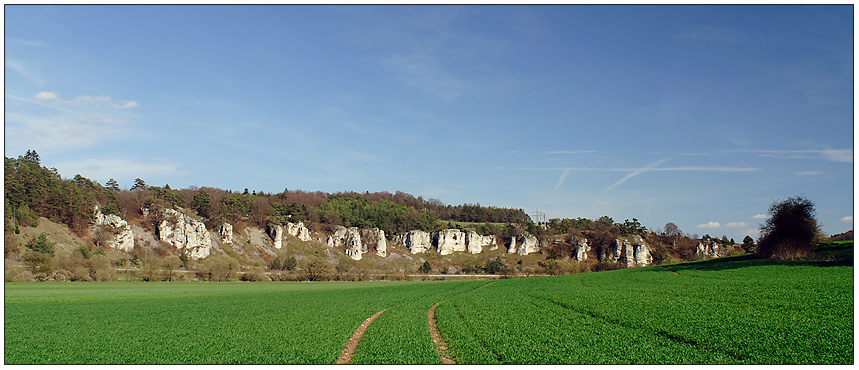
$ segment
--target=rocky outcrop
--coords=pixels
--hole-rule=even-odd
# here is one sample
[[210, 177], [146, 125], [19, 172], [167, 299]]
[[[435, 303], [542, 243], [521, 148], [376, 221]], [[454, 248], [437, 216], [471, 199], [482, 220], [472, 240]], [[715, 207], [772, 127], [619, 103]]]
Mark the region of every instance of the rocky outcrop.
[[356, 227], [346, 228], [339, 225], [334, 233], [328, 237], [327, 244], [331, 247], [345, 247], [345, 251], [348, 256], [354, 260], [361, 260], [364, 253], [368, 253], [372, 246], [376, 251], [377, 255], [383, 257], [387, 256], [387, 241], [382, 230], [378, 229], [368, 229], [360, 230]]
[[281, 225], [275, 224], [270, 224], [267, 229], [267, 233], [273, 241], [274, 247], [276, 249], [282, 249], [283, 228]]
[[454, 252], [462, 251], [466, 251], [465, 239], [465, 233], [457, 229], [445, 229], [433, 233], [433, 239], [437, 247], [437, 252], [442, 255], [448, 255]]
[[160, 240], [165, 241], [172, 245], [177, 249], [187, 251], [192, 259], [198, 259], [207, 257], [211, 252], [212, 244], [210, 236], [207, 231], [204, 223], [179, 211], [171, 209], [164, 209], [162, 214], [163, 218], [158, 227], [158, 235]]
[[[134, 246], [134, 237], [131, 226], [119, 216], [111, 214], [105, 215], [99, 210], [98, 205], [95, 208], [95, 227], [99, 229], [98, 232], [106, 234], [105, 243], [108, 247], [125, 252], [131, 252]], [[113, 230], [105, 230], [109, 228]]]
[[591, 249], [586, 238], [579, 238], [578, 240], [572, 239], [570, 244], [575, 245], [575, 254], [574, 256], [575, 260], [580, 262], [588, 260], [588, 253]]
[[374, 248], [378, 256], [387, 257], [387, 241], [383, 230], [374, 228], [372, 229], [365, 229], [361, 230], [362, 246], [362, 252], [365, 253], [369, 252], [370, 247]]
[[288, 222], [286, 225], [286, 230], [287, 234], [292, 235], [302, 241], [310, 241], [311, 237], [309, 229], [305, 226], [303, 222], [299, 222], [295, 224]]
[[717, 243], [711, 240], [707, 240], [709, 241], [699, 243], [696, 248], [696, 255], [703, 259], [712, 258], [725, 257], [725, 249], [723, 248]]
[[616, 239], [609, 249], [609, 253], [605, 256], [606, 262], [615, 263], [624, 268], [639, 267], [647, 266], [652, 263], [652, 257], [649, 248], [641, 237], [636, 235], [627, 240]]
[[396, 236], [393, 240], [397, 244], [402, 245], [408, 248], [411, 254], [424, 253], [428, 251], [432, 246], [430, 233], [420, 230], [412, 230], [407, 233]]
[[465, 242], [467, 252], [472, 254], [476, 254], [481, 253], [483, 248], [487, 246], [493, 247], [497, 248], [495, 235], [482, 236], [473, 231], [469, 231], [466, 235]]
[[233, 228], [231, 224], [227, 223], [223, 223], [219, 228], [218, 233], [219, 234], [221, 243], [228, 244], [232, 244], [233, 232]]
[[538, 239], [534, 236], [529, 234], [524, 235], [516, 236], [511, 237], [511, 241], [510, 245], [508, 249], [508, 253], [513, 254], [525, 255], [539, 251]]

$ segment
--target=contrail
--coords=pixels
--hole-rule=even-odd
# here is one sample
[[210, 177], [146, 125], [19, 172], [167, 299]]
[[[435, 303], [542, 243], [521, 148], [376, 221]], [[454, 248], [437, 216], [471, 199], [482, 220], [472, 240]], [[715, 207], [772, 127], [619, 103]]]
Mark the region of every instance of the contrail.
[[644, 172], [651, 170], [663, 162], [667, 161], [672, 157], [668, 157], [652, 163], [642, 168], [636, 170], [628, 174], [619, 180], [615, 183], [606, 188], [604, 191], [608, 191], [635, 176]]
[[564, 181], [566, 177], [569, 173], [571, 169], [569, 168], [565, 168], [564, 171], [560, 177], [554, 189], [557, 191]]

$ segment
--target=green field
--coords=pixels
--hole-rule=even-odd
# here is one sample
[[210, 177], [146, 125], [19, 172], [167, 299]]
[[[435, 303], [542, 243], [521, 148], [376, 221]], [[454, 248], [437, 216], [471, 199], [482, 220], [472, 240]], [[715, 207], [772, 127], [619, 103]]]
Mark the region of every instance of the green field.
[[100, 363], [133, 364], [334, 363], [351, 335], [364, 319], [383, 309], [390, 308], [368, 328], [350, 363], [440, 363], [428, 331], [427, 312], [436, 301], [438, 326], [449, 345], [449, 353], [458, 363], [609, 364], [665, 363], [688, 364], [853, 364], [853, 264], [852, 243], [832, 244], [816, 262], [779, 262], [740, 256], [692, 263], [554, 277], [483, 281], [312, 283], [127, 283], [5, 283], [5, 364], [59, 364]]

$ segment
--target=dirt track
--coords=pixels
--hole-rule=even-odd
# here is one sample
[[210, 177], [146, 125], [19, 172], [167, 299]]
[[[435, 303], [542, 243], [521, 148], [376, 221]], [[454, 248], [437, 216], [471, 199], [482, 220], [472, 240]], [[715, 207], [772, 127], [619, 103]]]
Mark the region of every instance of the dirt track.
[[379, 316], [387, 310], [387, 308], [376, 313], [364, 321], [356, 330], [341, 353], [341, 354], [336, 363], [337, 364], [346, 364], [350, 361], [361, 338], [369, 325]]

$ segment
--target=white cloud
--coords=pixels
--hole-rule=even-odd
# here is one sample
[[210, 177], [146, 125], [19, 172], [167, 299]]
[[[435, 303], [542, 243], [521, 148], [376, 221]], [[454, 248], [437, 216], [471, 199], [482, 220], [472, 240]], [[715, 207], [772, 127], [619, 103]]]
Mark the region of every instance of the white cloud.
[[8, 111], [5, 115], [6, 153], [22, 153], [29, 149], [36, 148], [45, 148], [38, 151], [47, 153], [92, 146], [107, 141], [120, 139], [135, 134], [125, 128], [120, 129], [117, 124], [126, 123], [125, 121], [111, 118], [102, 118], [96, 119], [80, 114], [61, 114], [34, 116]]
[[748, 224], [744, 222], [733, 222], [729, 223], [727, 223], [727, 224], [723, 226], [727, 227], [745, 227], [750, 224]]
[[34, 96], [35, 99], [44, 100], [53, 100], [58, 99], [58, 94], [57, 94], [53, 92], [45, 91], [41, 91]]
[[721, 226], [719, 222], [715, 222], [711, 221], [710, 223], [698, 225], [697, 228], [721, 228]]
[[122, 101], [121, 104], [112, 104], [111, 107], [118, 109], [126, 109], [140, 106], [137, 102], [133, 101]]
[[103, 95], [94, 97], [87, 95], [80, 95], [71, 101], [65, 103], [76, 105], [86, 105], [99, 106], [104, 103], [110, 103], [111, 98]]
[[849, 223], [853, 224], [853, 216], [846, 216], [841, 219], [842, 222]]
[[760, 234], [760, 230], [759, 228], [755, 228], [755, 229], [744, 230], [742, 233], [746, 235], [748, 235], [754, 238], [758, 238]]
[[827, 160], [839, 162], [846, 162], [853, 163], [853, 149], [842, 149], [838, 150], [834, 149], [826, 149], [821, 152]]
[[767, 217], [766, 215], [762, 214], [758, 214], [752, 217], [755, 219], [766, 219]]

